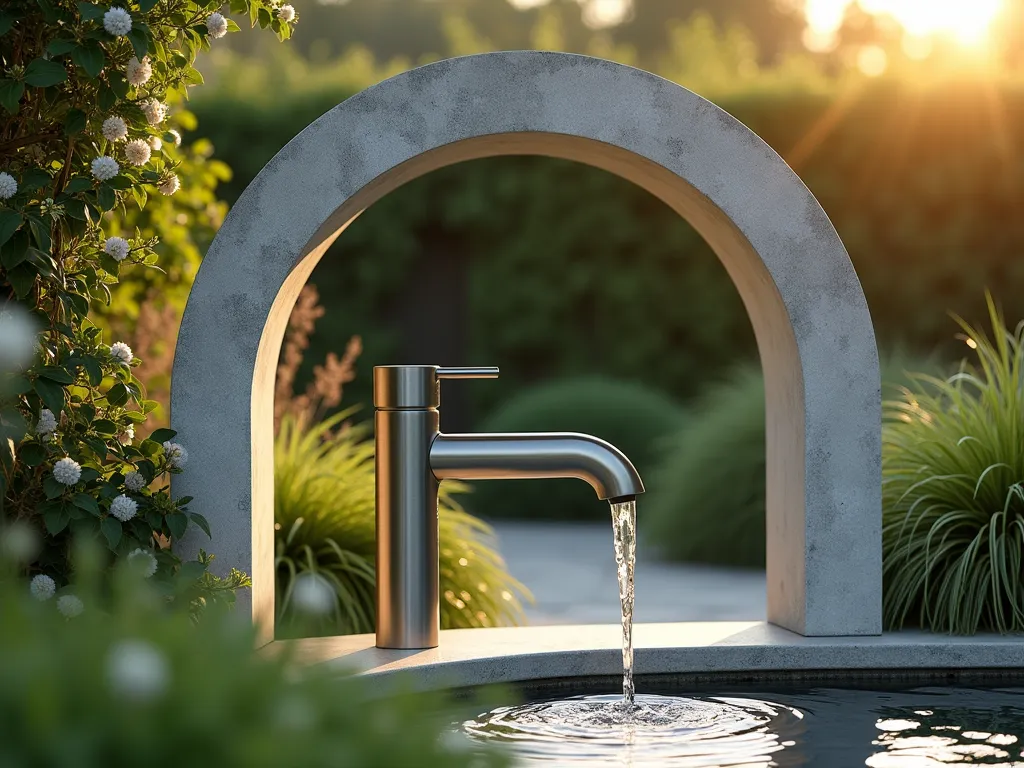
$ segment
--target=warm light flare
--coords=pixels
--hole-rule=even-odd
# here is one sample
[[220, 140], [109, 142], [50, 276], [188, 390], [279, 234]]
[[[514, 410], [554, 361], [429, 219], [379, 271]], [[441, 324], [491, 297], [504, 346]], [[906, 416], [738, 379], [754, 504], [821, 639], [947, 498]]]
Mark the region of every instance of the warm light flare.
[[[879, 16], [888, 16], [898, 23], [910, 36], [919, 38], [937, 35], [950, 36], [963, 45], [977, 45], [985, 40], [994, 22], [1004, 8], [1005, 0], [860, 0], [860, 5], [866, 12]], [[816, 40], [831, 38], [841, 26], [845, 12], [854, 0], [806, 0], [805, 9], [809, 39]]]

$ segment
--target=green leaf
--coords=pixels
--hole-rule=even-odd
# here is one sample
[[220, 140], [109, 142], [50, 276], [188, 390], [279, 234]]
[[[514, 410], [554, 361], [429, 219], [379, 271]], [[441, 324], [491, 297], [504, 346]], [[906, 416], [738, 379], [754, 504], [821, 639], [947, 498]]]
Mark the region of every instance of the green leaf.
[[64, 387], [54, 381], [40, 377], [35, 380], [34, 385], [34, 390], [42, 400], [45, 406], [55, 414], [59, 413], [64, 407], [66, 393]]
[[104, 183], [99, 186], [97, 193], [97, 200], [101, 210], [107, 211], [112, 209], [116, 204], [116, 194], [114, 190], [109, 184]]
[[125, 190], [130, 188], [134, 185], [131, 179], [123, 175], [119, 175], [105, 182], [105, 184], [116, 190]]
[[78, 9], [83, 21], [94, 21], [101, 20], [109, 8], [89, 2], [78, 2]]
[[161, 428], [156, 430], [151, 434], [149, 439], [157, 443], [161, 443], [172, 440], [177, 435], [176, 431], [166, 428]]
[[62, 508], [46, 511], [43, 517], [47, 531], [51, 535], [57, 535], [66, 527], [70, 519], [70, 515]]
[[160, 407], [160, 402], [153, 400], [143, 400], [141, 404], [144, 414], [148, 414], [151, 413]]
[[122, 538], [122, 527], [120, 521], [110, 515], [102, 520], [100, 527], [103, 534], [107, 540], [109, 548], [113, 551]]
[[180, 539], [184, 534], [188, 525], [188, 518], [185, 514], [176, 512], [166, 516], [166, 520], [169, 531], [174, 539]]
[[[65, 117], [64, 128], [65, 135], [70, 136], [80, 133], [85, 130], [87, 123], [87, 116], [82, 110], [75, 108], [71, 108]], [[90, 182], [85, 188], [91, 188]], [[76, 181], [82, 181], [82, 179], [76, 179]]]
[[30, 467], [34, 467], [40, 465], [46, 460], [47, 454], [45, 447], [38, 443], [33, 442], [29, 442], [22, 445], [19, 449], [18, 456], [23, 463]]
[[20, 188], [24, 190], [33, 190], [50, 186], [52, 179], [51, 175], [46, 171], [40, 168], [29, 168], [23, 173], [21, 181]]
[[52, 243], [50, 237], [49, 228], [44, 222], [34, 217], [29, 217], [29, 226], [35, 242], [40, 250], [48, 254], [52, 247]]
[[93, 184], [90, 179], [83, 177], [75, 177], [70, 181], [64, 191], [69, 194], [76, 194], [92, 188]]
[[81, 362], [87, 373], [91, 386], [97, 386], [102, 382], [103, 374], [101, 366], [98, 360], [93, 357], [84, 357]]
[[227, 21], [227, 28], [229, 32], [237, 32], [241, 29], [237, 23], [232, 19], [228, 18]]
[[5, 35], [13, 27], [14, 17], [6, 13], [0, 13], [0, 36]]
[[112, 421], [105, 419], [99, 419], [91, 423], [97, 434], [111, 436], [117, 434], [118, 430], [118, 426]]
[[100, 474], [98, 471], [90, 467], [86, 467], [82, 469], [82, 473], [79, 482], [83, 484], [87, 484], [99, 478]]
[[72, 497], [72, 502], [74, 506], [93, 515], [98, 516], [102, 513], [97, 502], [93, 497], [87, 494], [79, 492]]
[[129, 393], [124, 383], [118, 382], [108, 390], [106, 396], [109, 403], [114, 406], [123, 406], [129, 401]]
[[129, 84], [123, 73], [116, 71], [107, 73], [107, 80], [114, 94], [120, 99], [126, 98], [129, 90]]
[[105, 55], [103, 50], [97, 42], [93, 41], [89, 41], [73, 49], [71, 56], [73, 62], [80, 67], [92, 78], [96, 78], [102, 70], [105, 63]]
[[0, 246], [7, 242], [21, 226], [24, 220], [22, 215], [10, 208], [0, 208]]
[[87, 437], [82, 438], [82, 442], [92, 450], [101, 461], [106, 459], [109, 453], [108, 447], [105, 441], [98, 437]]
[[51, 499], [61, 496], [67, 489], [67, 487], [55, 479], [51, 474], [44, 479], [43, 486], [46, 498]]
[[205, 517], [197, 513], [193, 513], [189, 516], [192, 521], [204, 531], [208, 537], [212, 538], [209, 524]]
[[180, 566], [179, 577], [183, 580], [190, 582], [194, 582], [200, 579], [206, 572], [206, 566], [202, 563], [198, 561], [187, 561]]
[[38, 371], [38, 375], [61, 384], [70, 384], [74, 383], [74, 378], [65, 368], [57, 366], [47, 366]]
[[193, 67], [189, 67], [185, 72], [183, 82], [187, 85], [203, 85], [204, 80], [200, 72]]
[[12, 269], [8, 269], [6, 277], [8, 281], [14, 289], [16, 295], [19, 299], [24, 298], [30, 293], [34, 284], [37, 274], [35, 270], [29, 266], [24, 264], [20, 264]]
[[141, 186], [133, 186], [132, 191], [133, 196], [140, 210], [144, 208], [148, 199], [148, 194], [145, 188]]
[[142, 12], [147, 12], [153, 9], [157, 4], [160, 0], [140, 0], [139, 7]]
[[55, 263], [49, 254], [37, 248], [30, 247], [25, 250], [25, 259], [26, 265], [30, 265], [38, 273], [44, 277], [51, 277], [55, 267]]
[[74, 40], [62, 39], [54, 39], [46, 47], [47, 52], [52, 56], [59, 56], [67, 54], [75, 48], [77, 44]]
[[19, 80], [0, 79], [0, 105], [10, 114], [17, 114], [19, 110], [19, 103], [25, 89], [25, 83]]
[[29, 85], [37, 87], [49, 87], [67, 80], [67, 71], [60, 62], [38, 58], [30, 62], [25, 71], [24, 81]]
[[66, 294], [60, 294], [62, 300], [65, 300], [71, 307], [75, 313], [81, 316], [87, 316], [89, 311], [89, 300], [84, 296], [72, 293]]
[[135, 52], [137, 58], [141, 60], [145, 57], [148, 51], [150, 38], [150, 33], [149, 29], [145, 24], [139, 23], [134, 23], [127, 37], [131, 43]]

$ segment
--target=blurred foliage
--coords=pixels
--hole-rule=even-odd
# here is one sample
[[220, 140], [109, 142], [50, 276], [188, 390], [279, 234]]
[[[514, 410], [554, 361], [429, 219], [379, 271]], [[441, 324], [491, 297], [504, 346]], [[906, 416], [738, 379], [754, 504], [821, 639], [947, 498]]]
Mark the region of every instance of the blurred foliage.
[[1024, 631], [1024, 600], [1022, 554], [1024, 550], [1024, 321], [1008, 331], [1002, 314], [990, 300], [991, 336], [963, 321], [959, 322], [976, 359], [962, 364], [958, 373], [947, 379], [919, 374], [897, 398], [885, 403], [883, 439], [883, 501], [884, 619], [888, 628], [897, 629], [909, 624], [937, 632], [972, 634], [980, 630], [1007, 632]]
[[[434, 172], [389, 194], [352, 224], [310, 278], [331, 298], [310, 350], [316, 358], [354, 334], [362, 336], [368, 364], [395, 363], [411, 330], [394, 319], [414, 295], [418, 277], [458, 257], [466, 276], [436, 288], [435, 301], [465, 305], [463, 359], [437, 361], [448, 364], [499, 363], [503, 378], [468, 390], [476, 415], [487, 413], [525, 386], [553, 377], [591, 373], [616, 377], [629, 370], [676, 398], [696, 395], [704, 377], [714, 377], [755, 350], [745, 310], [727, 274], [701, 238], [670, 209], [645, 192], [602, 171], [549, 158], [515, 157], [474, 161]], [[821, 202], [843, 238], [862, 281], [881, 343], [949, 355], [953, 350], [943, 323], [948, 309], [969, 318], [985, 314], [980, 294], [991, 287], [1010, 312], [1024, 313], [1024, 227], [1014, 225], [1024, 207], [1024, 109], [1024, 88], [1010, 80], [922, 81], [856, 79], [822, 90], [818, 76], [779, 79], [763, 70], [719, 98], [699, 81], [702, 68], [694, 64], [692, 85], [748, 125], [791, 163]], [[352, 91], [305, 83], [320, 82], [317, 67], [294, 65], [294, 89], [277, 85], [274, 101], [240, 101], [232, 95], [250, 75], [219, 70], [221, 79], [194, 105], [204, 133], [212, 138], [237, 174], [225, 190], [230, 200], [278, 149], [306, 125]], [[349, 389], [353, 401], [370, 401], [369, 381], [363, 379]], [[371, 71], [365, 61], [359, 68], [333, 71], [339, 82], [353, 82], [355, 71]], [[707, 63], [713, 83], [727, 78], [729, 66]]]
[[[11, 562], [0, 563], [0, 765], [93, 768], [188, 766], [230, 768], [359, 766], [363, 768], [493, 766], [509, 764], [505, 757], [480, 747], [472, 748], [448, 732], [460, 713], [441, 695], [386, 695], [379, 683], [320, 665], [300, 664], [290, 646], [257, 653], [254, 628], [223, 611], [209, 611], [197, 626], [179, 612], [168, 612], [140, 574], [123, 561], [114, 576], [112, 597], [97, 586], [93, 552], [76, 557], [78, 577], [72, 588], [84, 607], [80, 615], [66, 619], [55, 604], [60, 596], [41, 602], [31, 599], [24, 583], [11, 578]], [[10, 557], [27, 544], [24, 530], [0, 529], [0, 546]]]
[[[610, 442], [627, 456], [645, 480], [657, 464], [659, 439], [681, 427], [683, 420], [680, 407], [664, 394], [638, 383], [595, 377], [563, 379], [524, 390], [482, 421], [479, 428], [485, 432], [583, 432]], [[592, 489], [580, 480], [552, 480], [537, 481], [491, 481], [475, 484], [465, 504], [469, 509], [488, 518], [584, 520], [608, 521], [608, 505], [597, 500]]]
[[[355, 634], [375, 631], [375, 486], [373, 442], [365, 427], [344, 425], [345, 412], [310, 427], [297, 417], [284, 415], [275, 445], [275, 507], [277, 594], [276, 607], [280, 623], [279, 633]], [[524, 620], [520, 600], [530, 595], [507, 571], [489, 526], [463, 511], [454, 497], [465, 492], [464, 485], [447, 481], [440, 486], [439, 520], [441, 627], [445, 629], [515, 625]], [[304, 614], [302, 589], [317, 582], [330, 587], [330, 609], [313, 622]]]
[[[764, 568], [766, 548], [765, 533], [766, 455], [764, 382], [760, 365], [748, 364], [737, 368], [721, 383], [710, 383], [705, 393], [692, 404], [681, 429], [659, 444], [660, 465], [646, 482], [648, 491], [641, 500], [644, 513], [638, 517], [641, 535], [667, 559], [716, 565]], [[908, 371], [918, 371], [932, 366], [900, 352], [882, 360], [883, 396], [910, 380]]]

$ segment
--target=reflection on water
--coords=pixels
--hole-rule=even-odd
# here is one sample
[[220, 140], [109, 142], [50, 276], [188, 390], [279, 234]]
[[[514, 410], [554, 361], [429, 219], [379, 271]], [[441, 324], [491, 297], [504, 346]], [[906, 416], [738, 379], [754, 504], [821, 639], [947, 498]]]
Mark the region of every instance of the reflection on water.
[[933, 687], [908, 690], [812, 689], [797, 691], [738, 691], [727, 696], [667, 696], [639, 693], [633, 710], [623, 705], [620, 695], [586, 696], [495, 709], [463, 724], [461, 729], [476, 741], [509, 744], [523, 766], [552, 765], [677, 766], [689, 768], [720, 766], [839, 768], [938, 768], [956, 764], [1024, 768], [1024, 689], [992, 689]]

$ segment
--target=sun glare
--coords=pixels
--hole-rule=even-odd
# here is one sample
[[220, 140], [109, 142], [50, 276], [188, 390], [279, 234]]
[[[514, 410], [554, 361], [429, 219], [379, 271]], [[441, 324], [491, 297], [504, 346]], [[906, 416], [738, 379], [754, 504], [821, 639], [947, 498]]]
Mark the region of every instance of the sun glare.
[[[1003, 8], [1005, 0], [860, 0], [861, 8], [876, 16], [888, 16], [900, 25], [910, 37], [923, 38], [939, 35], [947, 36], [966, 46], [973, 46], [984, 42], [991, 27]], [[808, 26], [807, 42], [810, 48], [823, 48], [832, 39], [842, 23], [846, 9], [855, 0], [806, 0], [805, 10]]]

